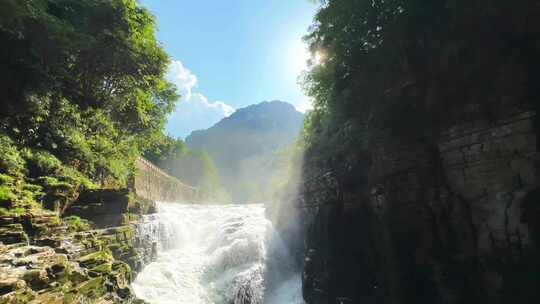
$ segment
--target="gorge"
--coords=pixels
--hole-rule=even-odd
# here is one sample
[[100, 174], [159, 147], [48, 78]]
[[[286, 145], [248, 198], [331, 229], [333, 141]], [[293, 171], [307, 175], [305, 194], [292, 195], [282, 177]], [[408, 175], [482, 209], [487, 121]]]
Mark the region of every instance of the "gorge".
[[[17, 0], [0, 0], [0, 259], [0, 304], [473, 304], [540, 303], [540, 161], [540, 5], [538, 0], [333, 0], [305, 1], [314, 11], [293, 1]], [[302, 25], [302, 39], [297, 34], [297, 21], [308, 14], [312, 25]], [[295, 60], [289, 60], [283, 41], [290, 43]]]

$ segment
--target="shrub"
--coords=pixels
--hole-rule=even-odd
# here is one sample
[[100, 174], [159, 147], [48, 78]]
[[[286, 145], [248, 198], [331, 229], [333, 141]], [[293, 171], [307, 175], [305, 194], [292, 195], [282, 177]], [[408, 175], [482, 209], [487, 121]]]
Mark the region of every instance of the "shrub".
[[14, 200], [16, 197], [13, 192], [10, 186], [8, 185], [0, 185], [0, 203], [8, 202]]
[[34, 176], [34, 177], [53, 174], [59, 170], [62, 165], [61, 161], [49, 152], [41, 150], [35, 150], [25, 149], [23, 155], [27, 162], [27, 166], [30, 176]]
[[0, 132], [0, 173], [7, 173], [13, 175], [21, 175], [24, 171], [24, 167], [25, 163], [19, 151], [11, 139], [6, 135]]
[[67, 226], [70, 232], [74, 232], [83, 231], [91, 229], [92, 225], [90, 221], [83, 219], [75, 215], [74, 215], [66, 217], [62, 219]]

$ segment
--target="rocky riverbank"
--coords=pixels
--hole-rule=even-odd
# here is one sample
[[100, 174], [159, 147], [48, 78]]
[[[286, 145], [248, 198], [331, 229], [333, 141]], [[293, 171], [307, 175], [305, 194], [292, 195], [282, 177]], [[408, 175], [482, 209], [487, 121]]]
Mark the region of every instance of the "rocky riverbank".
[[[134, 197], [128, 190], [93, 190], [81, 193], [78, 199], [65, 210], [63, 219], [58, 212], [32, 210], [18, 214], [7, 214], [0, 216], [0, 303], [144, 303], [136, 299], [129, 285], [145, 263], [150, 261], [155, 253], [152, 243], [137, 238], [136, 231], [138, 218], [143, 214], [155, 212], [154, 202]], [[83, 225], [88, 220], [93, 221], [93, 227]]]

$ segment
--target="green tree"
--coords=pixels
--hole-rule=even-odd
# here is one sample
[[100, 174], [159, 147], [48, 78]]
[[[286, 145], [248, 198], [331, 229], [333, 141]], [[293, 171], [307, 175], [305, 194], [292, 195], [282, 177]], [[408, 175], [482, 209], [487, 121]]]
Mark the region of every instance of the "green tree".
[[20, 145], [47, 150], [64, 162], [102, 183], [124, 184], [131, 170], [132, 161], [139, 153], [160, 138], [167, 114], [172, 110], [177, 97], [174, 86], [166, 81], [164, 77], [169, 60], [166, 54], [154, 37], [155, 19], [134, 0], [0, 0], [1, 11], [0, 20], [0, 82], [4, 88], [0, 93], [0, 128]]
[[[408, 136], [419, 134], [428, 138], [434, 136], [449, 123], [463, 118], [463, 108], [467, 108], [471, 116], [485, 114], [481, 105], [493, 101], [475, 98], [480, 95], [513, 95], [511, 81], [518, 87], [525, 76], [517, 74], [515, 80], [493, 81], [492, 75], [499, 73], [500, 62], [520, 65], [520, 55], [504, 52], [506, 48], [532, 49], [526, 43], [539, 37], [535, 21], [528, 12], [536, 4], [530, 0], [516, 2], [484, 0], [464, 1], [437, 0], [433, 1], [411, 0], [328, 0], [320, 1], [320, 7], [309, 33], [305, 38], [313, 55], [318, 54], [323, 58], [321, 65], [313, 63], [303, 79], [305, 91], [313, 100], [313, 109], [306, 119], [304, 136], [307, 147], [307, 162], [312, 160], [321, 164], [327, 161], [339, 163], [346, 153], [367, 151], [373, 139], [382, 136]], [[503, 26], [501, 16], [506, 16]]]

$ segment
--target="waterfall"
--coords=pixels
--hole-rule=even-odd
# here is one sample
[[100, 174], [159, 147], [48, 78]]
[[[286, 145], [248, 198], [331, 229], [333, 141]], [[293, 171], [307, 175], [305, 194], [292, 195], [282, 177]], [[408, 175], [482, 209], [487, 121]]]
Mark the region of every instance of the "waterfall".
[[265, 218], [263, 205], [216, 205], [204, 206], [167, 203], [158, 203], [158, 214], [144, 217], [144, 221], [139, 227], [139, 237], [157, 243], [157, 258], [143, 269], [132, 285], [137, 296], [152, 304], [299, 304], [304, 303], [301, 294], [301, 279], [294, 266], [288, 250], [273, 228], [271, 222]]

